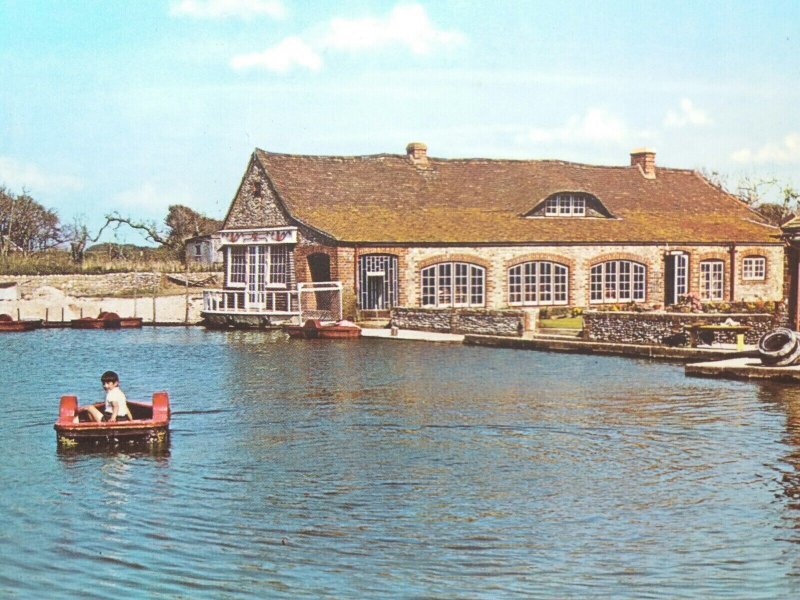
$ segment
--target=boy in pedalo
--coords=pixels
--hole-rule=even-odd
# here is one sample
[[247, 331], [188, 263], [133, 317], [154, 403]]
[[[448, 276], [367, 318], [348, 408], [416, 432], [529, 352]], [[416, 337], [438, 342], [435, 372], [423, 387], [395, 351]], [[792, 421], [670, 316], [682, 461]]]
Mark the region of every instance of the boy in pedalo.
[[[93, 405], [84, 406], [79, 408], [77, 412], [86, 411], [94, 422], [110, 422], [131, 420], [132, 416], [127, 404], [127, 399], [124, 393], [119, 386], [119, 378], [116, 372], [112, 371], [107, 371], [101, 375], [102, 386], [106, 393], [104, 409], [102, 413]], [[78, 421], [77, 415], [74, 422]]]

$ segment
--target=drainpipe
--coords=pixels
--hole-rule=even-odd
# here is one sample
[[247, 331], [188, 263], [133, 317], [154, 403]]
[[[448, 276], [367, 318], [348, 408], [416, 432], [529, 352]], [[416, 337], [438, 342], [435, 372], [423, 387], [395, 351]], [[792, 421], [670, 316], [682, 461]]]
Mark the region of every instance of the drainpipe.
[[735, 243], [731, 243], [729, 247], [730, 261], [731, 262], [730, 269], [731, 273], [730, 280], [730, 302], [734, 302], [735, 298], [736, 284], [735, 286], [737, 268], [736, 270], [736, 247]]
[[359, 297], [360, 282], [358, 280], [359, 249], [357, 244], [354, 244], [353, 276], [353, 289], [355, 296], [355, 318], [359, 318], [361, 309], [359, 305], [360, 298]]

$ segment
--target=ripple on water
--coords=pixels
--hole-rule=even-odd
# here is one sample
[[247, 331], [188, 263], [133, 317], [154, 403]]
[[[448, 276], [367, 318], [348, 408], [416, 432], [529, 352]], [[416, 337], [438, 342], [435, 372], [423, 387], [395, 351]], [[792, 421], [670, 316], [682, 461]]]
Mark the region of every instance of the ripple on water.
[[[363, 340], [339, 344], [303, 344], [276, 333], [147, 328], [85, 336], [66, 330], [41, 330], [0, 347], [0, 370], [7, 415], [0, 424], [1, 473], [7, 492], [1, 495], [0, 589], [24, 597], [46, 597], [56, 588], [66, 597], [220, 598], [417, 597], [465, 598], [526, 597], [739, 597], [790, 597], [797, 586], [795, 560], [800, 522], [800, 395], [790, 386], [687, 379], [681, 366], [628, 359]], [[82, 401], [101, 397], [97, 376], [109, 367], [120, 372], [128, 397], [147, 398], [156, 389], [168, 389], [174, 414], [169, 445], [160, 451], [56, 451], [52, 427], [61, 393], [77, 393]]]

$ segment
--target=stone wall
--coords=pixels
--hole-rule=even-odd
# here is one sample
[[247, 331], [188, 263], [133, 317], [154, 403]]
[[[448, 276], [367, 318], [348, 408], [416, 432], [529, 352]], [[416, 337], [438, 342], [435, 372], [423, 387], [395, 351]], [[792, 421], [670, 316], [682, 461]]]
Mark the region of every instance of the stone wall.
[[[745, 343], [756, 344], [762, 335], [777, 327], [785, 324], [782, 317], [771, 314], [750, 314], [671, 313], [657, 312], [642, 313], [622, 311], [585, 311], [583, 315], [584, 323], [584, 338], [591, 341], [655, 345], [663, 343], [664, 338], [685, 331], [688, 326], [701, 322], [707, 324], [721, 324], [728, 319], [752, 328], [745, 334]], [[723, 343], [735, 343], [735, 332], [715, 332], [715, 341]]]
[[393, 308], [391, 312], [391, 325], [405, 329], [465, 334], [501, 335], [508, 336], [520, 336], [524, 330], [526, 317], [523, 311], [497, 311], [462, 309], [439, 309]]
[[[144, 272], [128, 272], [126, 273], [88, 274], [26, 276], [0, 276], [0, 283], [9, 282], [17, 283], [18, 289], [18, 298], [23, 299], [29, 299], [44, 288], [53, 288], [68, 296], [80, 297], [91, 296], [89, 297], [112, 296], [156, 288], [162, 284], [164, 276], [162, 273]], [[222, 282], [222, 274], [210, 272], [206, 273], [199, 273], [191, 272], [190, 278], [200, 280], [212, 275], [217, 276], [217, 281]], [[191, 293], [196, 293], [198, 289], [190, 288]], [[177, 277], [183, 277], [182, 273], [177, 273]]]

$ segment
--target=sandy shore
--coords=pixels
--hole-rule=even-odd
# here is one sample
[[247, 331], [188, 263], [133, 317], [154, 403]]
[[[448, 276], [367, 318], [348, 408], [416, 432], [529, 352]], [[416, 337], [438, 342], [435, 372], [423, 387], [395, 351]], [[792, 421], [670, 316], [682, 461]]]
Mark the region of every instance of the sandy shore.
[[123, 317], [142, 317], [145, 323], [153, 322], [162, 323], [185, 323], [196, 324], [201, 320], [200, 312], [202, 308], [202, 290], [193, 290], [188, 297], [188, 304], [186, 294], [153, 297], [125, 298], [81, 297], [70, 296], [55, 288], [49, 287], [41, 287], [24, 299], [12, 300], [0, 300], [0, 313], [10, 314], [14, 319], [41, 319], [51, 321], [67, 321], [85, 316], [96, 317], [101, 311], [114, 312]]

